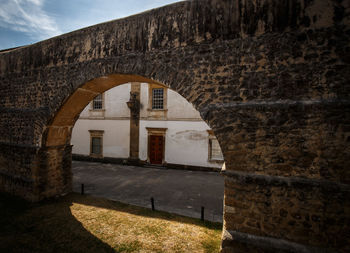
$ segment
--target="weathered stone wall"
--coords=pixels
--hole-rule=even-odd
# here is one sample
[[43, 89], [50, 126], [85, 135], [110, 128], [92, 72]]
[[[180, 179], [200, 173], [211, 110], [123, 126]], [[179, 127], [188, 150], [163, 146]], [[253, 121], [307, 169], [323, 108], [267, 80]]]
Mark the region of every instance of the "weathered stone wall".
[[70, 152], [70, 134], [77, 116], [90, 100], [99, 93], [122, 83], [147, 81], [163, 84], [175, 90], [193, 104], [212, 128], [219, 141], [225, 157], [225, 201], [223, 252], [296, 252], [349, 251], [350, 198], [349, 194], [350, 122], [349, 112], [350, 76], [350, 1], [313, 0], [231, 0], [204, 0], [183, 2], [130, 17], [86, 28], [26, 47], [0, 53], [0, 167], [1, 189], [34, 200], [66, 193], [71, 189]]
[[21, 196], [26, 199], [30, 200], [34, 200], [34, 181], [32, 177], [32, 172], [33, 168], [37, 166], [37, 162], [38, 148], [25, 145], [12, 145], [9, 143], [1, 143], [0, 146], [1, 153], [0, 154], [0, 191], [5, 192], [12, 193], [10, 194]]

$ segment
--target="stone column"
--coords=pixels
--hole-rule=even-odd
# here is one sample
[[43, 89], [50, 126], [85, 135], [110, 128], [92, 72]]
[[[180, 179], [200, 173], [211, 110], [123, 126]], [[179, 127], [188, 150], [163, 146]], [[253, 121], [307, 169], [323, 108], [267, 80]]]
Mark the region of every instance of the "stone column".
[[140, 83], [138, 82], [132, 82], [131, 85], [130, 99], [127, 103], [128, 106], [130, 110], [130, 142], [129, 161], [138, 163], [139, 161], [139, 137], [140, 105]]
[[45, 147], [41, 148], [39, 152], [39, 160], [38, 164], [37, 169], [33, 174], [35, 185], [34, 190], [34, 194], [38, 200], [51, 197], [64, 195], [72, 191], [72, 171], [71, 167], [72, 157], [71, 153], [72, 151], [72, 145], [64, 145], [60, 146]]

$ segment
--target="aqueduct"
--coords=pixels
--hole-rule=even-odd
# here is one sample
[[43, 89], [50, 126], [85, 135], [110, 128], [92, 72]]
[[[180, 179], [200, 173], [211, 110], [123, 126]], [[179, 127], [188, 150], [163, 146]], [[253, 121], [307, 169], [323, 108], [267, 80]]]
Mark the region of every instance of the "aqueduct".
[[76, 31], [28, 46], [0, 51], [0, 189], [33, 201], [64, 194], [71, 190], [71, 157], [70, 134], [79, 113], [97, 94], [120, 84], [132, 81], [161, 83], [175, 90], [193, 104], [213, 130], [219, 141], [225, 157], [226, 169], [222, 172], [225, 178], [224, 222], [222, 244], [222, 252], [350, 252], [350, 112], [349, 101], [350, 89], [350, 2], [346, 0], [194, 0], [181, 2], [161, 8]]

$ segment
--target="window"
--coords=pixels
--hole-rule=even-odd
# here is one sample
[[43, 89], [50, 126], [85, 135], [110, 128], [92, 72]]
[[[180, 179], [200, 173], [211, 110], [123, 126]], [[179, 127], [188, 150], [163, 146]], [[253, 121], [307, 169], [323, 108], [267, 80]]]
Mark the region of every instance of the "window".
[[164, 109], [164, 89], [162, 88], [156, 88], [152, 89], [152, 109]]
[[103, 135], [104, 131], [102, 130], [89, 130], [90, 134], [90, 156], [97, 157], [102, 157], [103, 155]]
[[99, 94], [98, 96], [93, 99], [93, 105], [92, 103], [93, 110], [102, 110], [103, 108], [103, 99], [102, 94]]
[[214, 135], [212, 130], [209, 130], [209, 161], [218, 162], [222, 162], [224, 159], [220, 146], [218, 141]]
[[102, 151], [101, 145], [102, 143], [102, 138], [100, 137], [92, 137], [91, 140], [92, 144], [91, 149], [91, 153], [95, 155], [100, 155], [102, 154], [101, 150]]
[[150, 83], [149, 85], [148, 83], [148, 99], [147, 112], [145, 116], [149, 118], [150, 119], [166, 119], [167, 117], [167, 103], [168, 89], [165, 87], [161, 85], [155, 84]]

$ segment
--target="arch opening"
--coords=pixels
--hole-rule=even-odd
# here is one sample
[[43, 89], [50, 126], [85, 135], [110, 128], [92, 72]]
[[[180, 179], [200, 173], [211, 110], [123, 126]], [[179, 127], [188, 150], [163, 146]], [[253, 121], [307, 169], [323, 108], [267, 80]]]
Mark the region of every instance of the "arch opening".
[[[126, 75], [111, 75], [94, 79], [84, 84], [75, 91], [65, 102], [55, 116], [49, 123], [43, 136], [42, 143], [42, 167], [39, 171], [39, 176], [42, 175], [46, 176], [47, 174], [56, 175], [55, 178], [47, 177], [45, 184], [45, 189], [41, 194], [45, 197], [53, 195], [58, 192], [66, 193], [71, 191], [73, 182], [72, 167], [72, 148], [71, 141], [73, 128], [78, 119], [80, 114], [96, 96], [116, 87], [120, 87], [126, 84], [137, 83], [146, 84], [153, 87], [162, 87], [175, 93], [188, 103], [188, 100], [169, 87], [159, 82], [138, 76]], [[128, 163], [135, 158], [139, 164], [154, 163], [150, 160], [149, 151], [150, 146], [146, 147], [147, 153], [136, 157], [132, 157], [130, 144], [130, 155], [127, 159]], [[208, 155], [210, 145], [214, 145], [214, 141], [216, 140], [214, 132], [208, 127], [202, 130], [202, 135], [206, 134], [207, 139], [205, 143], [207, 145], [206, 154]], [[152, 136], [152, 132], [156, 136], [160, 136], [161, 128], [142, 126], [149, 131], [148, 139]], [[184, 164], [180, 164], [184, 166], [180, 168], [187, 168], [191, 169], [198, 166], [193, 166]], [[216, 164], [211, 169], [215, 167], [220, 172], [221, 166], [216, 160]], [[168, 161], [163, 158], [161, 165], [166, 166]], [[222, 208], [221, 210], [220, 222], [222, 220]], [[89, 129], [99, 131], [102, 129]], [[199, 119], [201, 117], [197, 110]], [[130, 115], [130, 125], [132, 118]], [[223, 199], [223, 191], [221, 197]], [[221, 199], [220, 205], [223, 203]], [[133, 134], [130, 131], [130, 136]], [[167, 139], [164, 134], [164, 139]], [[172, 164], [173, 166], [179, 164]]]

